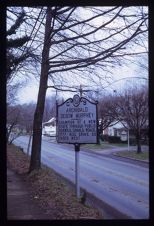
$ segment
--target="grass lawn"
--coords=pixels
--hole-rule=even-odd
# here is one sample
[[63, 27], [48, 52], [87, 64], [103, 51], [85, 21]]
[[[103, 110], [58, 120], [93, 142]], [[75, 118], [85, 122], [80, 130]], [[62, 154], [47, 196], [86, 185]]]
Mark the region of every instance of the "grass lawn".
[[110, 143], [112, 144], [108, 144], [110, 145], [118, 147], [127, 147], [128, 145], [129, 144], [121, 143]]
[[130, 157], [135, 159], [144, 160], [149, 160], [149, 152], [148, 151], [140, 153], [139, 154], [135, 151], [123, 151], [121, 152], [117, 152], [116, 155], [124, 157]]
[[113, 146], [118, 147], [127, 147], [127, 144], [119, 143], [120, 144], [116, 143], [112, 143], [104, 142], [100, 142], [100, 144], [86, 144], [82, 145], [82, 147], [94, 149], [106, 149], [113, 148]]
[[89, 148], [94, 149], [101, 149], [112, 148], [112, 146], [110, 144], [106, 143], [103, 143], [99, 144], [83, 144], [82, 147], [88, 148], [91, 149]]

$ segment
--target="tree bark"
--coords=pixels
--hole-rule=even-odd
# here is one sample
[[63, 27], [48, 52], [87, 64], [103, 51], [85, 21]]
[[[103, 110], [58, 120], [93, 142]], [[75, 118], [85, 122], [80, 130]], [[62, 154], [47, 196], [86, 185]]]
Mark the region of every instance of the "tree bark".
[[50, 39], [50, 33], [52, 16], [50, 7], [48, 7], [47, 10], [46, 23], [45, 27], [45, 31], [44, 44], [42, 54], [42, 65], [41, 69], [40, 82], [38, 96], [37, 103], [34, 116], [33, 129], [33, 133], [32, 148], [31, 157], [29, 173], [30, 172], [34, 170], [37, 170], [41, 168], [41, 151], [42, 131], [42, 122], [44, 110], [45, 101], [47, 85], [48, 78], [49, 64], [49, 59]]
[[141, 137], [140, 132], [137, 132], [136, 136], [137, 148], [137, 152], [138, 154], [142, 152], [141, 149]]

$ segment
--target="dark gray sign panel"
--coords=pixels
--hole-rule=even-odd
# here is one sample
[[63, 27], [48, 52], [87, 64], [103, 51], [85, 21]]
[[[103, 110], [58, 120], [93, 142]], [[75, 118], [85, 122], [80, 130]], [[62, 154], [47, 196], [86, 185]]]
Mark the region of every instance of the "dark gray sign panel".
[[57, 142], [62, 143], [78, 144], [87, 143], [98, 143], [97, 140], [98, 136], [97, 135], [97, 103], [93, 103], [85, 98], [83, 97], [79, 97], [78, 95], [74, 95], [73, 99], [71, 98], [67, 99], [65, 102], [60, 105], [57, 106]]

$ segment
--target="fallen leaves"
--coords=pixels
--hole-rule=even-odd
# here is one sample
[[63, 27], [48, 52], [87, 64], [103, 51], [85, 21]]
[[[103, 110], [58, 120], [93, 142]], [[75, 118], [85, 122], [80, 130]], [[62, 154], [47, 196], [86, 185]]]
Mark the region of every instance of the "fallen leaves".
[[21, 148], [17, 148], [15, 145], [11, 144], [13, 145], [7, 145], [7, 164], [9, 164], [13, 170], [15, 170], [17, 173], [22, 174], [27, 173], [29, 169], [30, 160], [28, 156], [23, 153], [20, 149]]
[[79, 202], [76, 198], [74, 189], [69, 186], [66, 180], [52, 170], [45, 166], [43, 166], [41, 170], [34, 171], [29, 174], [24, 173], [28, 173], [30, 160], [29, 157], [20, 150], [14, 145], [9, 145], [7, 149], [7, 157], [8, 163], [16, 172], [20, 174], [25, 174], [25, 177], [31, 191], [32, 197], [47, 213], [52, 215], [52, 219], [103, 219], [103, 218], [99, 211], [89, 206], [84, 205]]

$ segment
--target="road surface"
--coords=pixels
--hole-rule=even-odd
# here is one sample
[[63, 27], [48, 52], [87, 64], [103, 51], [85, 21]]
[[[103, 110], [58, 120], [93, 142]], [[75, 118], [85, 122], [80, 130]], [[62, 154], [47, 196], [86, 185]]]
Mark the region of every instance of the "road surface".
[[[141, 166], [130, 163], [117, 160], [106, 156], [102, 156], [98, 155], [88, 152], [83, 151], [81, 146], [80, 157], [80, 183], [81, 187], [85, 189], [96, 197], [109, 205], [130, 218], [135, 219], [149, 219], [149, 169]], [[73, 182], [75, 184], [75, 154], [73, 145], [66, 145], [54, 143], [47, 140], [43, 140], [42, 145], [42, 149], [41, 160], [43, 163]], [[28, 139], [30, 138], [27, 136], [21, 136], [14, 141], [15, 144], [24, 148], [24, 151], [27, 151]]]

